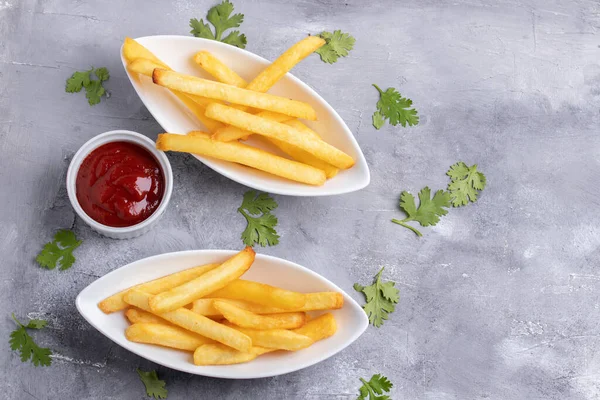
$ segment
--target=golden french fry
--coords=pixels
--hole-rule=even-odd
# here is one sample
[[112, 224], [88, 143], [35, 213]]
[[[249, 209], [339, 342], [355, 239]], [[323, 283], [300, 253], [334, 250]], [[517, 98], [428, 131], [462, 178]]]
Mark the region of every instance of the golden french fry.
[[331, 313], [327, 313], [307, 322], [304, 326], [293, 330], [293, 332], [306, 336], [310, 337], [315, 342], [326, 338], [334, 335], [337, 330], [337, 325], [335, 319]]
[[151, 294], [156, 294], [180, 285], [192, 279], [196, 278], [213, 269], [219, 266], [219, 264], [206, 264], [172, 274], [144, 283], [132, 287], [117, 293], [101, 301], [97, 306], [105, 313], [110, 313], [125, 309], [129, 305], [123, 300], [123, 296], [128, 290], [135, 289]]
[[[210, 132], [214, 132], [223, 127], [223, 124], [219, 122], [209, 118], [205, 114], [206, 106], [214, 101], [198, 96], [191, 95], [178, 91], [168, 89], [192, 112], [201, 123], [205, 125]], [[152, 60], [141, 58], [137, 58], [130, 62], [126, 67], [132, 72], [137, 73], [152, 78], [152, 74], [154, 69], [161, 66]]]
[[218, 81], [224, 83], [234, 86], [244, 88], [247, 84], [247, 82], [217, 58], [207, 51], [200, 51], [194, 55], [194, 61]]
[[227, 101], [231, 103], [245, 105], [260, 109], [272, 111], [295, 117], [311, 120], [316, 120], [316, 112], [310, 105], [306, 103], [264, 93], [260, 93], [217, 82], [211, 81], [166, 70], [156, 68], [153, 74], [153, 82], [159, 85], [183, 92], [219, 100]]
[[213, 103], [206, 107], [206, 116], [227, 124], [231, 125], [271, 138], [277, 139], [295, 146], [339, 168], [344, 169], [351, 168], [354, 164], [354, 160], [350, 156], [320, 139], [313, 138], [287, 125], [254, 115], [220, 104]]
[[225, 324], [250, 337], [254, 346], [258, 346], [273, 349], [277, 349], [293, 351], [299, 350], [310, 346], [314, 342], [310, 337], [299, 334], [289, 330], [280, 329], [264, 330], [249, 329], [236, 326], [230, 323]]
[[169, 324], [169, 322], [149, 312], [140, 309], [134, 308], [129, 308], [125, 314], [127, 318], [132, 324], [140, 323]]
[[133, 39], [126, 37], [124, 41], [123, 48], [123, 55], [127, 62], [129, 63], [139, 58], [147, 59], [157, 64], [162, 68], [170, 69], [170, 67], [159, 59], [155, 55], [142, 45], [138, 42]]
[[209, 134], [198, 132], [191, 132], [187, 135], [165, 134], [159, 134], [156, 144], [157, 149], [192, 153], [237, 163], [248, 166], [288, 179], [312, 185], [321, 185], [327, 180], [323, 171], [307, 165], [280, 157], [259, 149], [237, 142], [223, 142], [212, 140]]
[[213, 303], [215, 308], [222, 313], [225, 318], [230, 322], [241, 327], [263, 330], [270, 329], [293, 329], [301, 327], [305, 323], [306, 317], [305, 313], [300, 312], [276, 314], [273, 316], [266, 316], [253, 313], [226, 302], [216, 300]]
[[325, 44], [325, 40], [317, 36], [310, 36], [293, 45], [281, 55], [270, 65], [251, 81], [245, 88], [259, 92], [266, 92], [299, 62], [311, 54]]
[[247, 246], [246, 248], [224, 262], [218, 267], [204, 274], [199, 278], [193, 279], [181, 285], [160, 293], [151, 298], [149, 303], [152, 313], [162, 313], [174, 310], [179, 308], [224, 287], [244, 274], [251, 266], [255, 258], [255, 252], [251, 247]]
[[[329, 179], [337, 175], [339, 169], [328, 163], [301, 149], [283, 141], [272, 138], [267, 139], [282, 151], [297, 161], [314, 167], [324, 171], [327, 179]], [[230, 128], [228, 125], [225, 129]], [[222, 130], [218, 130], [217, 133], [221, 131]]]
[[207, 344], [199, 347], [195, 350], [193, 359], [195, 365], [227, 365], [243, 363], [255, 359], [257, 356], [275, 350], [259, 347], [253, 347], [247, 352], [241, 352], [221, 344]]
[[276, 287], [252, 281], [237, 279], [221, 289], [212, 293], [210, 297], [221, 297], [233, 299], [249, 301], [258, 304], [287, 309], [296, 309], [304, 306], [306, 302], [306, 294], [286, 290]]
[[[241, 139], [252, 134], [252, 132], [233, 126], [225, 126], [214, 132], [211, 138], [217, 140], [226, 142]], [[293, 118], [283, 114], [266, 111], [262, 111], [255, 115], [262, 118], [266, 118], [277, 122], [284, 123], [290, 120], [293, 120]]]
[[193, 351], [200, 346], [214, 342], [209, 339], [170, 324], [146, 323], [136, 323], [126, 328], [125, 335], [127, 339], [134, 342], [143, 343], [154, 344], [166, 347], [189, 351]]
[[[229, 346], [241, 351], [249, 351], [252, 345], [251, 339], [246, 335], [228, 326], [223, 325], [208, 318], [195, 313], [185, 308], [180, 308], [173, 311], [157, 314], [160, 317], [173, 324], [198, 334]], [[127, 303], [150, 313], [149, 300], [152, 296], [138, 290], [131, 290], [125, 294], [124, 299]]]
[[332, 292], [320, 292], [316, 293], [305, 293], [305, 305], [296, 309], [286, 309], [270, 306], [261, 305], [247, 301], [222, 298], [207, 298], [195, 300], [193, 304], [192, 311], [202, 315], [214, 317], [222, 315], [213, 305], [214, 300], [223, 301], [245, 310], [250, 311], [256, 314], [274, 314], [290, 312], [297, 312], [316, 311], [336, 309], [342, 308], [344, 300], [342, 293]]

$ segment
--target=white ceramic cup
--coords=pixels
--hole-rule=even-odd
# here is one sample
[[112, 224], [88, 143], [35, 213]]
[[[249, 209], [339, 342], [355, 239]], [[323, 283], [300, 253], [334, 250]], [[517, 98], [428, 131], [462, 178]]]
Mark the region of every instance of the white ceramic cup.
[[[122, 130], [115, 130], [100, 134], [91, 139], [82, 146], [73, 157], [67, 172], [66, 185], [69, 199], [77, 215], [95, 231], [105, 236], [116, 239], [127, 239], [139, 236], [147, 232], [160, 218], [167, 207], [172, 193], [173, 183], [173, 173], [169, 162], [164, 152], [156, 149], [154, 142], [145, 136], [132, 131]], [[154, 156], [161, 168], [164, 180], [164, 193], [161, 202], [156, 210], [145, 220], [137, 224], [126, 227], [112, 227], [97, 222], [85, 213], [78, 201], [76, 193], [76, 178], [80, 167], [85, 158], [98, 147], [111, 142], [128, 142], [136, 144], [145, 149]]]

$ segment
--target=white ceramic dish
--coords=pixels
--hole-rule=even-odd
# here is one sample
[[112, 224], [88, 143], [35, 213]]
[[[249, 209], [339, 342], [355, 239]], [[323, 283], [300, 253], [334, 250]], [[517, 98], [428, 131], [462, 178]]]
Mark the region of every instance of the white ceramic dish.
[[[114, 130], [97, 135], [81, 146], [71, 161], [67, 172], [66, 185], [69, 199], [72, 206], [80, 218], [94, 230], [103, 235], [115, 239], [130, 239], [141, 235], [150, 230], [163, 214], [167, 207], [172, 193], [173, 183], [173, 176], [170, 163], [164, 152], [156, 149], [154, 142], [145, 136], [136, 132], [124, 130]], [[158, 208], [145, 220], [135, 225], [127, 227], [112, 227], [100, 223], [88, 216], [78, 202], [76, 192], [76, 178], [80, 167], [85, 158], [95, 149], [105, 144], [118, 141], [134, 143], [143, 148], [153, 155], [159, 164], [163, 173], [164, 181], [164, 194]]]
[[330, 281], [310, 270], [294, 263], [274, 257], [258, 254], [254, 263], [243, 278], [302, 292], [335, 291], [343, 293], [345, 303], [342, 309], [332, 311], [338, 326], [338, 331], [331, 337], [313, 344], [310, 348], [295, 352], [280, 352], [264, 355], [248, 363], [226, 366], [194, 366], [191, 353], [145, 344], [130, 342], [125, 338], [124, 331], [128, 325], [122, 312], [106, 315], [97, 307], [97, 303], [108, 296], [134, 285], [188, 268], [208, 263], [221, 262], [237, 252], [227, 250], [198, 250], [170, 253], [143, 259], [120, 268], [98, 279], [83, 290], [76, 299], [77, 308], [83, 317], [99, 331], [119, 345], [149, 360], [170, 368], [198, 375], [234, 379], [245, 379], [269, 377], [292, 372], [311, 366], [332, 356], [347, 347], [363, 333], [368, 325], [368, 318], [362, 309], [351, 297]]
[[[370, 180], [369, 170], [363, 154], [352, 133], [334, 109], [315, 91], [289, 73], [268, 92], [310, 103], [316, 109], [318, 121], [306, 121], [306, 124], [319, 133], [325, 140], [353, 157], [357, 163], [350, 169], [343, 171], [322, 186], [316, 187], [290, 181], [240, 165], [200, 156], [195, 156], [215, 171], [239, 183], [262, 191], [284, 195], [303, 196], [320, 196], [341, 194], [359, 190], [367, 186]], [[176, 71], [209, 79], [213, 79], [192, 61], [192, 55], [201, 50], [210, 51], [244, 78], [249, 81], [268, 65], [269, 61], [245, 50], [216, 41], [185, 36], [149, 36], [135, 39]], [[152, 83], [149, 78], [132, 75], [125, 68], [135, 90], [149, 111], [166, 132], [184, 134], [192, 130], [204, 129], [203, 125], [168, 90]], [[264, 144], [254, 143], [259, 147], [265, 148]], [[277, 149], [268, 149], [282, 155]], [[122, 56], [123, 66], [127, 65]], [[315, 85], [319, 78], [315, 76]]]

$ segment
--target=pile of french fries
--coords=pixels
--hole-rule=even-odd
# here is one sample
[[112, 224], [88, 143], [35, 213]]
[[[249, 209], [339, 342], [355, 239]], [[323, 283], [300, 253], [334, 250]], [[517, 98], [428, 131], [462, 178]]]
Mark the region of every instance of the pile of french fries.
[[193, 362], [197, 365], [227, 365], [248, 362], [263, 354], [278, 351], [298, 351], [335, 334], [337, 327], [335, 319], [330, 312], [311, 319], [307, 312], [340, 309], [343, 305], [343, 295], [335, 292], [299, 293], [256, 282], [239, 279], [251, 266], [255, 258], [255, 253], [250, 246], [220, 264], [208, 264], [188, 269], [148, 282], [137, 285], [108, 297], [97, 305], [106, 314], [126, 310], [125, 315], [132, 324], [124, 331], [128, 340], [193, 352]]
[[[127, 37], [123, 46], [123, 54], [130, 72], [151, 78], [154, 83], [169, 89], [204, 125], [208, 132], [194, 131], [184, 135], [167, 133], [159, 135], [156, 144], [159, 150], [192, 153], [245, 165], [277, 176], [311, 185], [322, 185], [341, 170], [351, 168], [355, 162], [352, 157], [324, 141], [318, 134], [299, 120], [317, 120], [316, 112], [310, 104], [266, 93], [270, 88], [303, 59], [325, 44], [325, 40], [315, 36], [309, 36], [292, 46], [250, 82], [246, 81], [212, 54], [206, 51], [200, 51], [193, 56], [193, 61], [217, 81], [204, 79], [175, 72], [141, 44]], [[252, 146], [245, 141], [251, 135], [258, 135], [279, 149], [286, 157], [281, 156]]]

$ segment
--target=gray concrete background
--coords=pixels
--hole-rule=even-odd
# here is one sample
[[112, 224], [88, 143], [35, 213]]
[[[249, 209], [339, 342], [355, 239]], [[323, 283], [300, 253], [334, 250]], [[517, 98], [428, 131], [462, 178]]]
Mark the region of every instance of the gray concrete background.
[[[167, 384], [170, 399], [353, 399], [360, 385], [358, 378], [381, 372], [394, 382], [393, 399], [600, 399], [600, 138], [598, 131], [600, 96], [600, 8], [597, 1], [511, 0], [303, 1], [235, 1], [237, 11], [244, 13], [248, 49], [271, 60], [305, 34], [340, 28], [358, 39], [350, 57], [328, 66], [313, 55], [294, 70], [295, 74], [320, 92], [347, 122], [364, 151], [372, 172], [371, 186], [357, 193], [329, 198], [295, 198], [278, 196], [281, 244], [260, 251], [302, 264], [331, 279], [359, 300], [351, 284], [368, 282], [382, 265], [401, 290], [401, 301], [391, 319], [380, 329], [371, 328], [346, 351], [314, 367], [280, 377], [249, 381], [230, 381], [194, 376], [162, 368], [126, 351], [98, 333], [78, 315], [73, 302], [79, 291], [98, 277], [132, 261], [157, 254], [187, 249], [240, 248], [244, 219], [235, 211], [246, 188], [226, 179], [184, 154], [168, 154], [176, 177], [171, 205], [156, 230], [135, 240], [117, 241], [101, 238], [76, 218], [66, 196], [64, 179], [69, 160], [82, 143], [101, 132], [119, 128], [135, 130], [154, 138], [161, 130], [138, 99], [121, 66], [118, 52], [123, 38], [157, 34], [188, 34], [188, 19], [204, 17], [214, 1], [153, 1], [1, 0], [0, 5], [0, 252], [3, 261], [0, 294], [1, 327], [0, 380], [5, 399], [143, 399], [145, 393], [134, 368], [156, 369]], [[435, 228], [423, 228], [423, 239], [388, 221], [403, 214], [396, 207], [400, 191], [446, 187], [446, 169], [457, 160], [478, 164], [488, 177], [488, 185], [477, 204], [451, 211]], [[52, 367], [34, 368], [8, 349], [11, 313], [48, 318], [50, 328], [35, 334], [38, 341], [56, 353]], [[389, 127], [376, 132], [369, 121], [378, 95], [370, 83], [396, 87], [413, 100], [421, 115], [421, 125], [408, 129]], [[58, 228], [72, 228], [83, 241], [74, 267], [66, 272], [42, 270], [33, 259]], [[92, 65], [110, 68], [110, 98], [91, 108], [82, 94], [65, 94], [65, 78]]]

